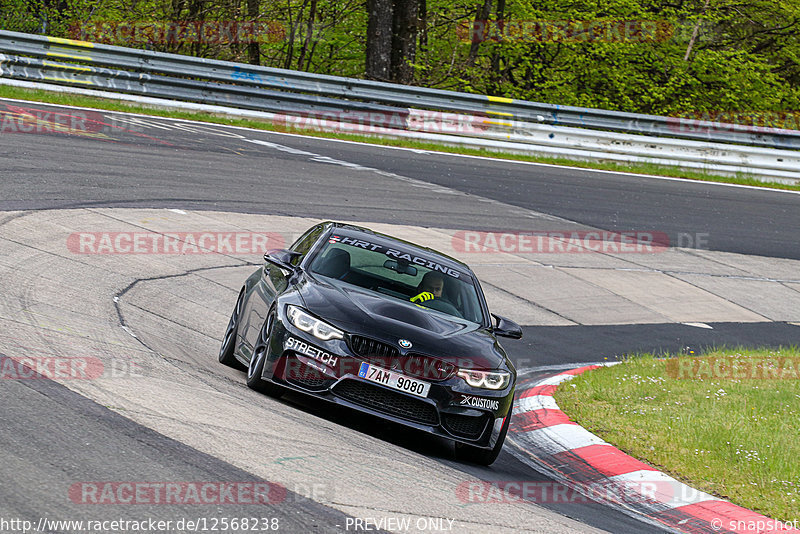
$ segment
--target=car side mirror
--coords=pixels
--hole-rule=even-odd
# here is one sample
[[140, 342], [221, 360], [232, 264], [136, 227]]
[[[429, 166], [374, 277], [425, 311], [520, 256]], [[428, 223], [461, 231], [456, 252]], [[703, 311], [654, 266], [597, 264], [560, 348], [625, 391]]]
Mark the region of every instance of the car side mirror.
[[521, 327], [516, 323], [507, 318], [495, 314], [491, 314], [496, 321], [496, 325], [491, 329], [495, 335], [515, 339], [520, 339], [523, 333]]
[[290, 262], [297, 257], [302, 255], [301, 253], [283, 249], [274, 249], [267, 251], [264, 255], [265, 262], [276, 266], [283, 270], [293, 272], [297, 270], [297, 267]]

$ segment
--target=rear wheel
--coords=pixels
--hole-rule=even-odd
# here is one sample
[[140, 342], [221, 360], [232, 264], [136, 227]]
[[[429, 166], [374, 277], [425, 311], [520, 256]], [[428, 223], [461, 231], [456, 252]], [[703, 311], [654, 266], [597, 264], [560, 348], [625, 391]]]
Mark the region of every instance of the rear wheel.
[[252, 389], [268, 395], [275, 398], [281, 397], [286, 390], [282, 387], [264, 380], [262, 376], [275, 319], [274, 309], [269, 315], [260, 333], [247, 369], [247, 386]]
[[511, 408], [506, 418], [495, 446], [491, 449], [485, 449], [457, 442], [455, 444], [455, 455], [457, 460], [472, 463], [489, 466], [496, 460], [503, 446], [510, 423], [511, 415]]
[[239, 370], [245, 370], [245, 366], [236, 359], [234, 354], [236, 345], [236, 340], [244, 299], [245, 290], [243, 288], [240, 293], [225, 333], [218, 357], [220, 363]]

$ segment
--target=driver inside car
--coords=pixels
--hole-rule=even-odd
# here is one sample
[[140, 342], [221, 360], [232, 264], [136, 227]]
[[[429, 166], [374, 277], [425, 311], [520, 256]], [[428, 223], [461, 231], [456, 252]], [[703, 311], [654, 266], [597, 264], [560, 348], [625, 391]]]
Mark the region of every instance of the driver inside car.
[[424, 275], [422, 280], [418, 288], [419, 293], [415, 296], [411, 298], [411, 302], [420, 303], [437, 298], [441, 298], [444, 286], [444, 280], [441, 274], [434, 271], [430, 271]]

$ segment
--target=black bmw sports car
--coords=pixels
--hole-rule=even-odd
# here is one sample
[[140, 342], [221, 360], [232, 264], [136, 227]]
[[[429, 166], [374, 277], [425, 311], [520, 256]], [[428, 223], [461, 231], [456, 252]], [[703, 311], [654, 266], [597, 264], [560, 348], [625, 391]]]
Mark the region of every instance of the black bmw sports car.
[[265, 265], [248, 278], [239, 295], [220, 350], [219, 362], [247, 371], [247, 386], [276, 397], [291, 389], [453, 440], [458, 459], [488, 465], [494, 462], [503, 445], [510, 421], [516, 372], [495, 336], [521, 337], [521, 328], [506, 318], [490, 315], [477, 278], [465, 264], [435, 251], [359, 227], [326, 221], [311, 228], [287, 250], [269, 251], [265, 256]]

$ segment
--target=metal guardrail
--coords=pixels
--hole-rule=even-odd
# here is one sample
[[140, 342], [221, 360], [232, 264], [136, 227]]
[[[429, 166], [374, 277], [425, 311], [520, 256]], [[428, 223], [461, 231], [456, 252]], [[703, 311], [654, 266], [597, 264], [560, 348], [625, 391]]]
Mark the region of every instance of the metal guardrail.
[[474, 148], [572, 159], [668, 165], [724, 174], [746, 174], [764, 180], [800, 183], [800, 131], [786, 130], [754, 131], [752, 127], [689, 121], [689, 128], [678, 119], [553, 105], [277, 69], [41, 36], [0, 31], [0, 83], [49, 88], [56, 83], [66, 91], [99, 94], [142, 102], [253, 117], [297, 127], [413, 139]]
[[286, 113], [299, 113], [308, 115], [332, 113], [365, 112], [378, 119], [394, 114], [407, 115], [408, 111], [391, 107], [289, 92], [260, 89], [238, 84], [223, 85], [218, 83], [193, 79], [162, 76], [155, 74], [133, 72], [99, 67], [70, 64], [43, 59], [17, 56], [7, 56], [0, 53], [0, 75], [16, 79], [100, 88], [113, 91], [196, 102]]
[[[487, 127], [486, 117], [410, 109], [404, 128], [367, 125], [361, 113], [321, 118], [194, 103], [68, 86], [57, 87], [51, 84], [0, 77], [0, 84], [33, 89], [51, 90], [110, 98], [167, 108], [206, 112], [259, 120], [286, 127], [395, 138], [475, 149], [580, 160], [626, 163], [649, 163], [723, 174], [741, 174], [767, 181], [777, 181], [789, 184], [800, 184], [800, 152], [729, 144], [715, 144], [698, 141], [663, 138], [540, 124], [515, 122], [513, 132]], [[128, 118], [135, 123], [143, 122], [142, 118]]]
[[[764, 132], [745, 125], [725, 125], [702, 121], [691, 121], [691, 128], [681, 127], [681, 122], [674, 118], [540, 103], [496, 97], [293, 71], [99, 44], [0, 30], [0, 51], [8, 54], [4, 64], [15, 66], [2, 75], [23, 79], [42, 79], [57, 83], [100, 87], [107, 90], [130, 92], [216, 104], [224, 104], [275, 112], [321, 113], [351, 111], [390, 114], [389, 120], [396, 122], [407, 107], [486, 115], [502, 122], [514, 121], [665, 137], [788, 149], [800, 149], [800, 131], [771, 129]], [[50, 61], [54, 59], [112, 68], [83, 71], [78, 67]], [[27, 56], [43, 59], [43, 64], [28, 63], [27, 78], [23, 62], [13, 56]], [[31, 74], [31, 67], [50, 69], [50, 73]], [[374, 118], [376, 124], [385, 125], [387, 118]], [[121, 74], [123, 70], [131, 71], [134, 76]], [[53, 75], [55, 71], [70, 75]]]

